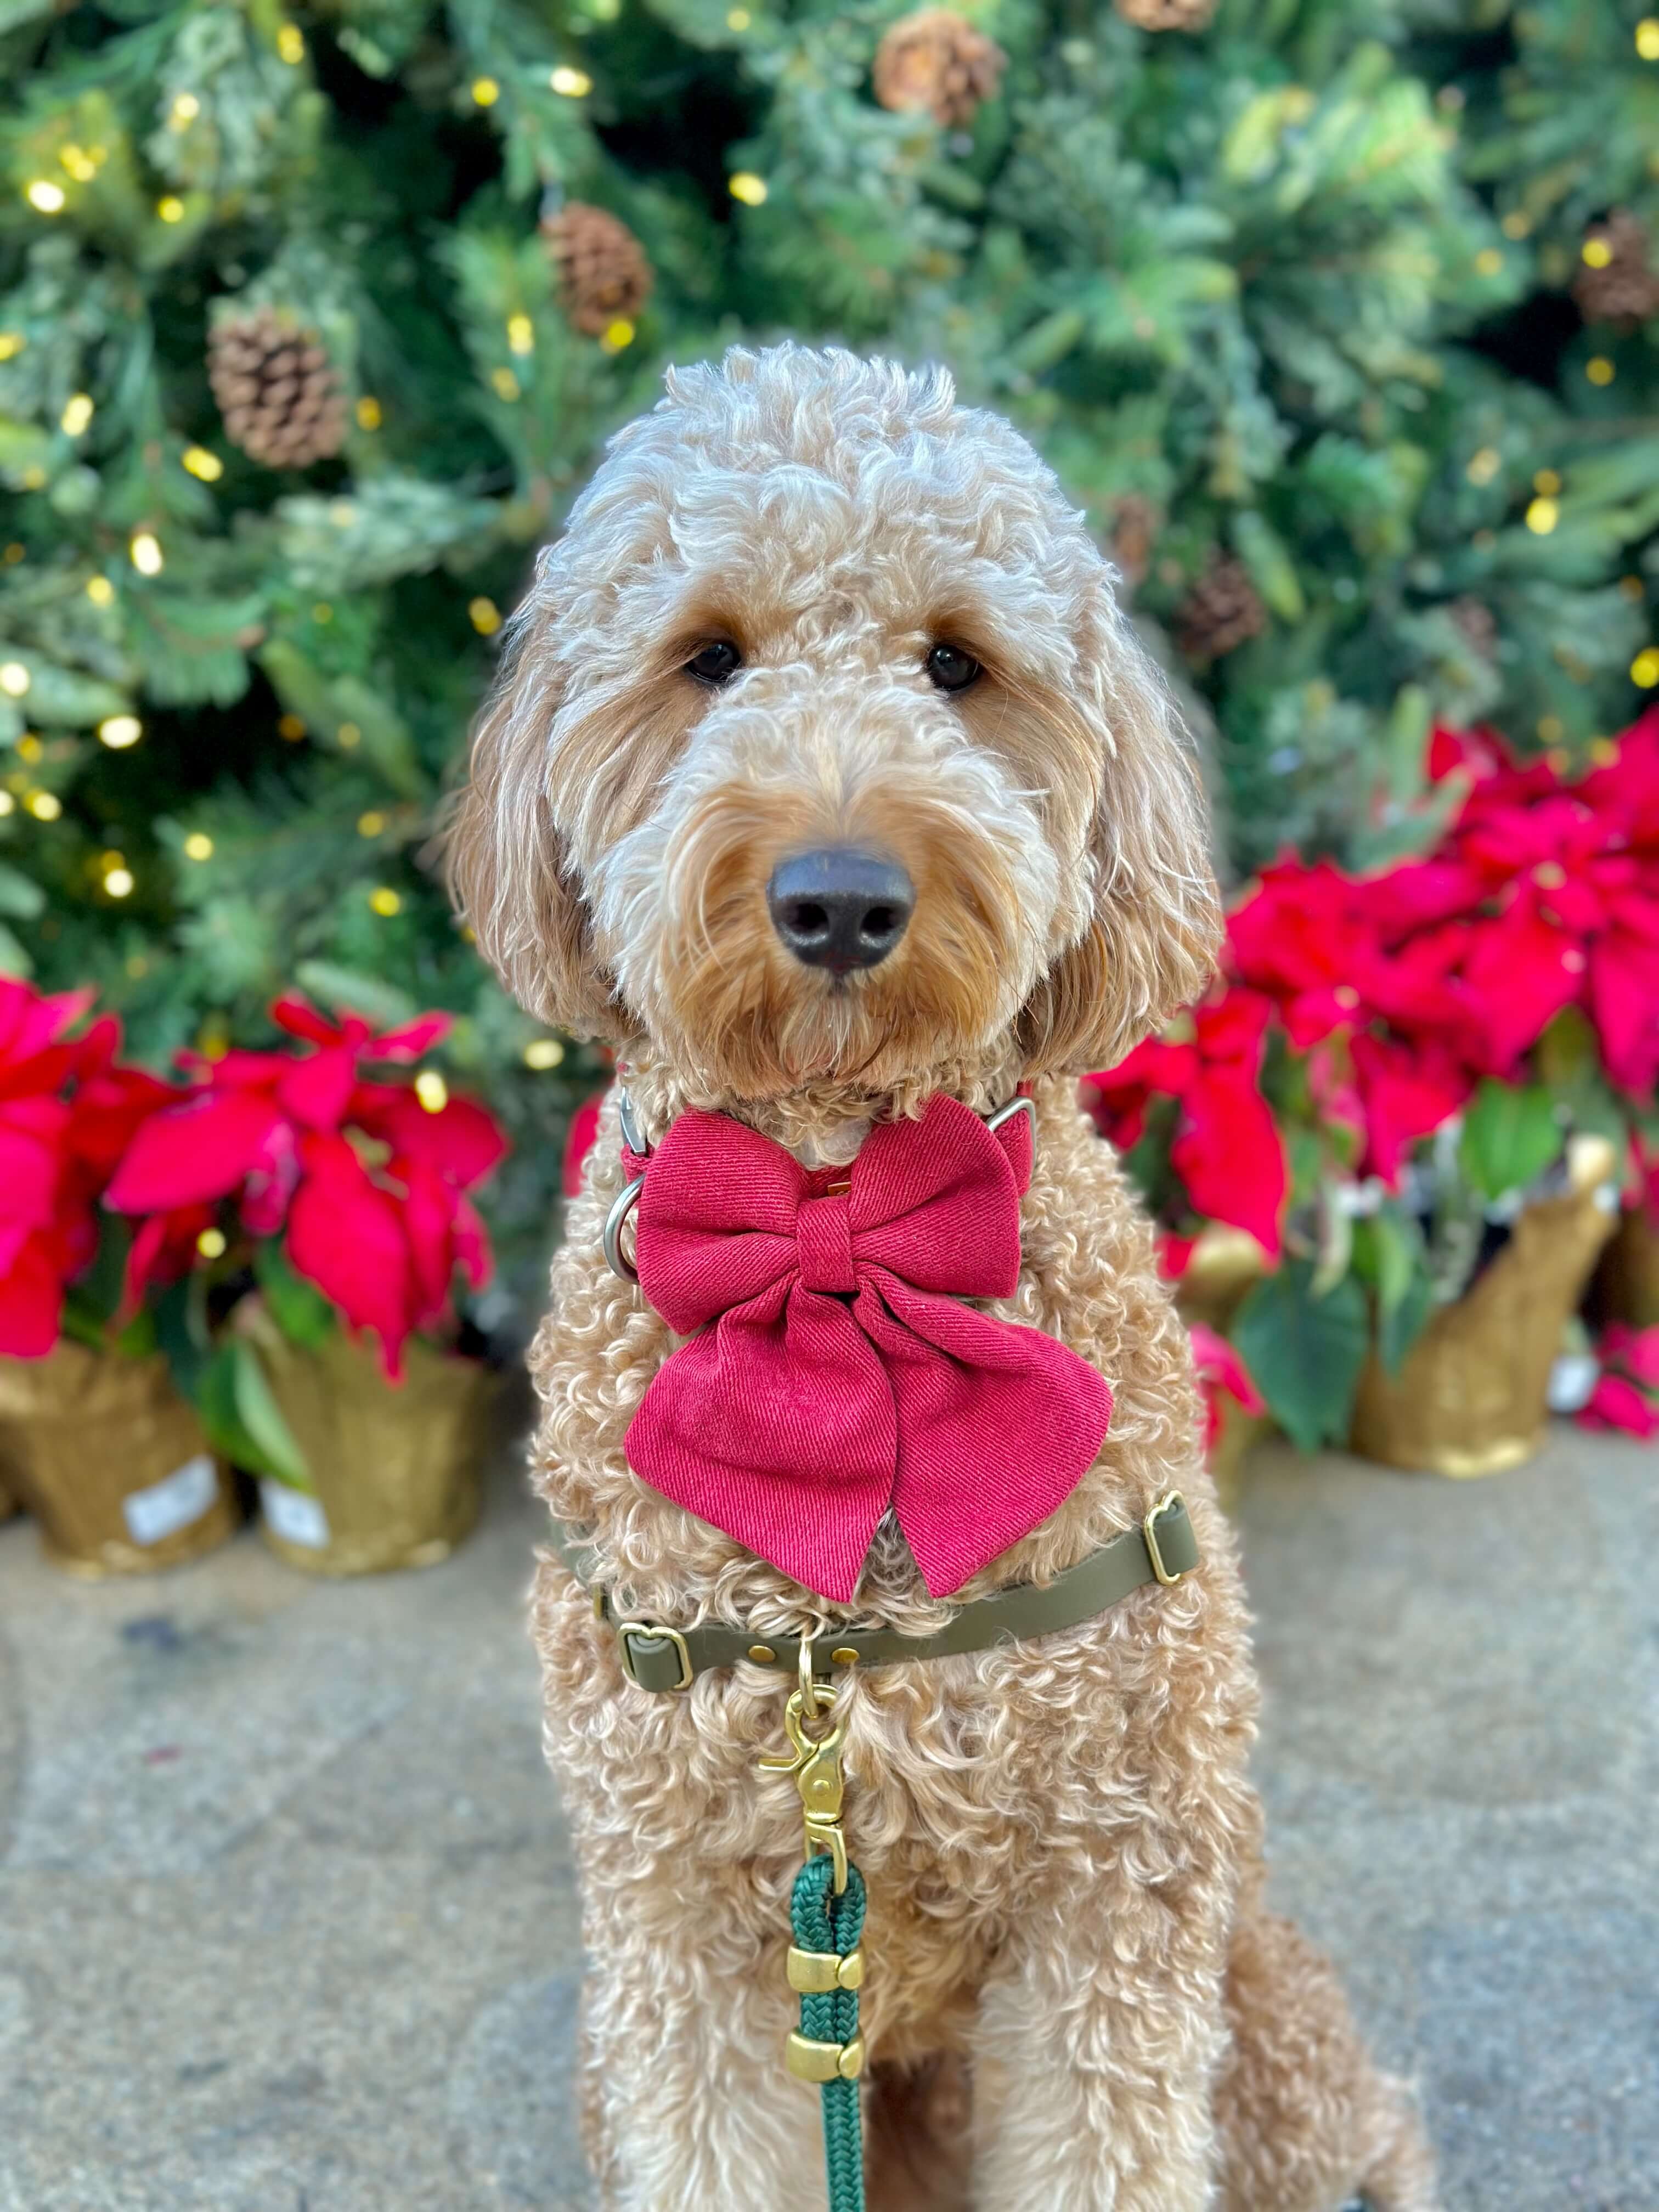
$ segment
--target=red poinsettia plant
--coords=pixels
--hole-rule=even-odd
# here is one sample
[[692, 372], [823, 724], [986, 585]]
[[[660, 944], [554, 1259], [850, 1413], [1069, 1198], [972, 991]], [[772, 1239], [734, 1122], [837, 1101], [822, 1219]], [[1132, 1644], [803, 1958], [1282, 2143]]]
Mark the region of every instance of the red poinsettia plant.
[[1659, 711], [1651, 712], [1576, 778], [1551, 758], [1518, 764], [1491, 734], [1433, 733], [1430, 779], [1464, 786], [1463, 801], [1434, 851], [1361, 878], [1327, 862], [1287, 859], [1267, 869], [1230, 916], [1222, 978], [1204, 1004], [1085, 1087], [1097, 1121], [1121, 1149], [1165, 1231], [1166, 1266], [1178, 1276], [1208, 1222], [1246, 1231], [1260, 1245], [1265, 1279], [1241, 1308], [1231, 1335], [1273, 1412], [1296, 1440], [1310, 1446], [1345, 1435], [1361, 1365], [1372, 1345], [1395, 1367], [1437, 1304], [1457, 1294], [1522, 1197], [1554, 1173], [1574, 1133], [1599, 1133], [1639, 1166], [1659, 1153], [1652, 1099], [1659, 1066]]
[[380, 1034], [351, 1013], [335, 1022], [295, 997], [270, 1008], [283, 1048], [184, 1058], [178, 1083], [118, 1063], [119, 1027], [107, 1018], [74, 1036], [91, 994], [46, 1000], [21, 984], [0, 984], [0, 1354], [42, 1357], [64, 1334], [130, 1353], [162, 1350], [216, 1442], [240, 1463], [289, 1481], [304, 1480], [303, 1463], [260, 1374], [252, 1342], [222, 1325], [231, 1305], [256, 1285], [275, 1325], [308, 1345], [340, 1324], [374, 1337], [388, 1377], [398, 1377], [407, 1340], [416, 1331], [454, 1338], [456, 1283], [481, 1288], [491, 1270], [488, 1239], [470, 1194], [506, 1153], [504, 1133], [482, 1105], [450, 1096], [436, 1070], [415, 1068], [449, 1034], [450, 1017], [436, 1012]]

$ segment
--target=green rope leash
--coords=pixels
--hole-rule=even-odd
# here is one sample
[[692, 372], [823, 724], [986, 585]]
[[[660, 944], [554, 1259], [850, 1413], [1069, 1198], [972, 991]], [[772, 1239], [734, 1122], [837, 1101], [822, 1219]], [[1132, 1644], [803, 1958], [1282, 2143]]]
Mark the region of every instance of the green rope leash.
[[[845, 1890], [837, 1896], [834, 1887], [836, 1867], [830, 1856], [816, 1854], [800, 1869], [792, 1893], [791, 1914], [794, 1946], [790, 1960], [790, 1984], [801, 1990], [799, 2037], [792, 2040], [792, 2072], [796, 2046], [808, 2047], [816, 2061], [810, 2076], [820, 2081], [830, 2212], [865, 2212], [859, 2073], [863, 2048], [858, 2035], [862, 1956], [859, 1948], [866, 1914], [865, 1886], [856, 1867], [847, 1867]], [[825, 2077], [831, 2053], [839, 2053], [839, 2069]]]

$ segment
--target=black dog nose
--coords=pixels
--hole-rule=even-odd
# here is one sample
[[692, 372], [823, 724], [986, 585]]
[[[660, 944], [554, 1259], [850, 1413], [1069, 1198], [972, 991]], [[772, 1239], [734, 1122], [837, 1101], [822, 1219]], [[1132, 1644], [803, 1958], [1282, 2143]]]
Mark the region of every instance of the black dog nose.
[[783, 945], [802, 963], [841, 972], [875, 966], [890, 953], [903, 936], [915, 905], [914, 888], [907, 873], [899, 864], [855, 847], [834, 847], [812, 850], [783, 860], [774, 872], [768, 890], [769, 909]]

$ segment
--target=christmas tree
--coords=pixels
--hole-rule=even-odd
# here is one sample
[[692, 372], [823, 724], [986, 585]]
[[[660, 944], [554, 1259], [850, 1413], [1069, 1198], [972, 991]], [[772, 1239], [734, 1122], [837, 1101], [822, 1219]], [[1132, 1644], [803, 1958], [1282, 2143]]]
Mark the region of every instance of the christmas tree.
[[533, 548], [553, 530], [611, 429], [653, 399], [662, 364], [786, 331], [952, 366], [965, 397], [1012, 415], [1086, 508], [1200, 725], [1235, 876], [1290, 844], [1363, 866], [1431, 842], [1453, 799], [1421, 781], [1429, 722], [1495, 718], [1521, 743], [1588, 757], [1659, 679], [1653, 612], [1659, 473], [1659, 22], [1620, 1], [1117, 0], [1116, 8], [1007, 0], [954, 10], [718, 0], [460, 0], [441, 15], [407, 0], [0, 2], [0, 965], [57, 988], [94, 984], [145, 1057], [261, 1038], [266, 1002], [284, 985], [386, 1020], [431, 1005], [456, 1012], [450, 1065], [489, 1094], [520, 1141], [496, 1214], [541, 1237], [559, 1128], [595, 1067], [507, 1004], [452, 921], [428, 858], [433, 821]]

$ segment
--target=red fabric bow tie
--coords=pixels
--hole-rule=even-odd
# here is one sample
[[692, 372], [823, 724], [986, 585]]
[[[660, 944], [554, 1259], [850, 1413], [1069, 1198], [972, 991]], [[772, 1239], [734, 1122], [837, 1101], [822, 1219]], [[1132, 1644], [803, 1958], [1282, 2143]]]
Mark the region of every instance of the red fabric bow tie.
[[1066, 1346], [1036, 1329], [991, 1317], [959, 1301], [1012, 1295], [1020, 1268], [1019, 1197], [1032, 1171], [1030, 1117], [1016, 1115], [994, 1135], [967, 1106], [936, 1094], [919, 1121], [878, 1124], [849, 1169], [804, 1170], [785, 1149], [727, 1116], [692, 1111], [678, 1116], [647, 1165], [637, 1214], [636, 1263], [642, 1291], [675, 1333], [690, 1336], [653, 1378], [625, 1437], [629, 1463], [649, 1484], [828, 1600], [850, 1601], [876, 1525], [891, 1504], [931, 1594], [945, 1595], [1053, 1512], [1093, 1462], [1110, 1418], [1112, 1395], [1102, 1377]]

